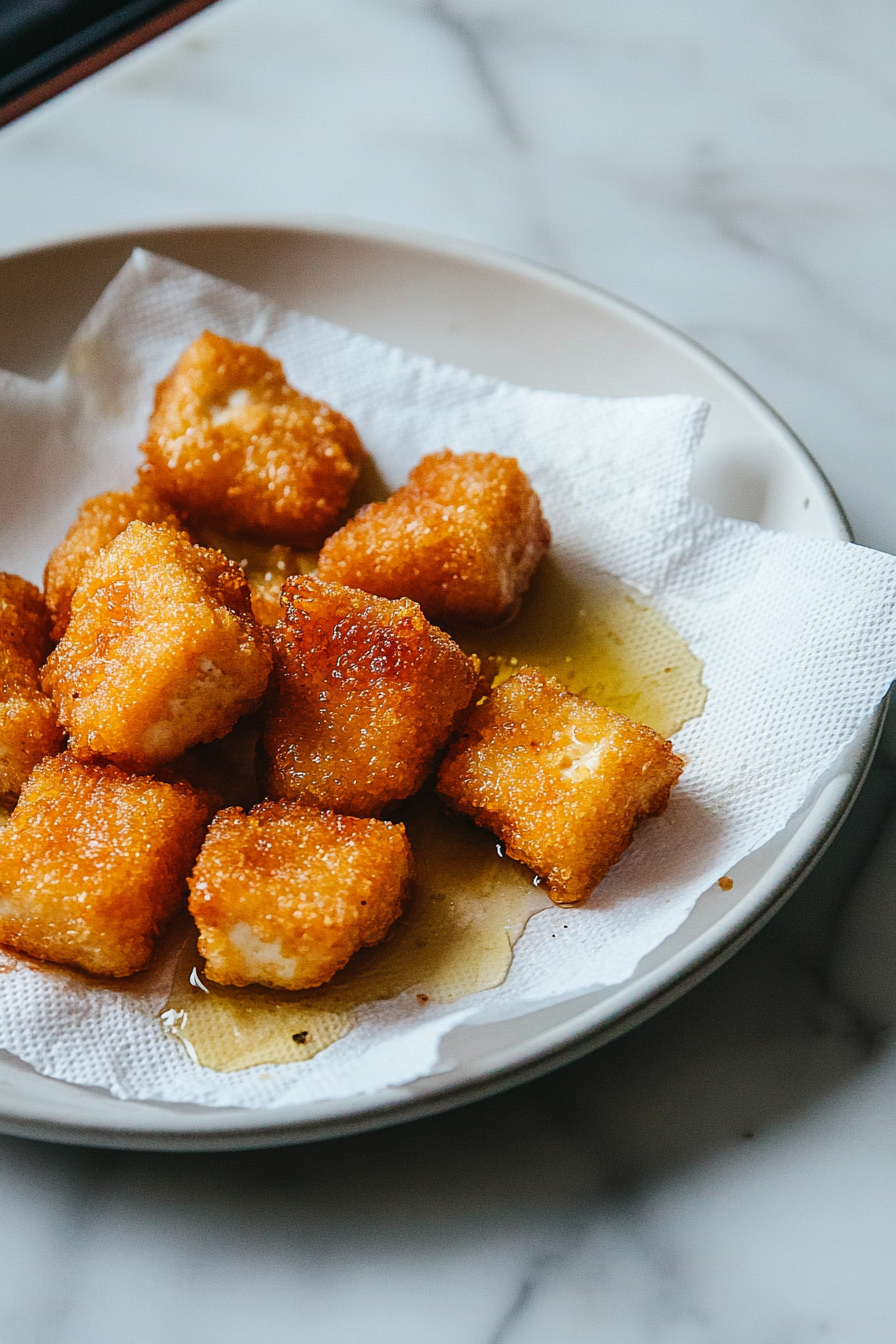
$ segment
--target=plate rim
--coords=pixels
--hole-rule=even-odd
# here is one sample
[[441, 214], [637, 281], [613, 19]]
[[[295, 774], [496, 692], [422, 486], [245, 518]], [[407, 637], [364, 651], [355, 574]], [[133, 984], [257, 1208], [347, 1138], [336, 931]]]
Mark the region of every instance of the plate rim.
[[574, 276], [548, 263], [534, 261], [514, 252], [433, 231], [346, 216], [311, 213], [289, 217], [253, 218], [204, 217], [180, 223], [166, 222], [119, 230], [64, 234], [33, 247], [0, 252], [0, 264], [37, 257], [46, 253], [80, 245], [130, 241], [137, 248], [147, 236], [224, 230], [291, 234], [310, 233], [402, 245], [439, 256], [459, 258], [542, 282], [548, 279], [555, 287], [574, 293], [596, 296], [629, 320], [634, 316], [642, 326], [659, 332], [690, 357], [697, 355], [700, 363], [712, 370], [721, 370], [764, 414], [814, 470], [838, 516], [843, 540], [854, 542], [854, 532], [836, 491], [814, 455], [785, 419], [752, 384], [712, 351], [671, 323], [597, 283]]
[[[609, 1013], [600, 1004], [538, 1034], [539, 1046], [520, 1044], [498, 1053], [499, 1064], [470, 1069], [464, 1078], [450, 1072], [427, 1075], [434, 1085], [429, 1093], [408, 1099], [402, 1087], [294, 1107], [260, 1110], [189, 1106], [182, 1103], [119, 1099], [104, 1091], [53, 1078], [59, 1086], [93, 1093], [120, 1106], [160, 1107], [167, 1117], [181, 1113], [184, 1125], [160, 1126], [144, 1115], [136, 1124], [101, 1124], [10, 1112], [0, 1092], [0, 1132], [35, 1139], [125, 1149], [196, 1151], [257, 1148], [340, 1137], [438, 1113], [507, 1090], [590, 1053], [662, 1010], [735, 954], [778, 910], [827, 849], [852, 806], [871, 763], [884, 720], [887, 697], [854, 741], [854, 760], [811, 841], [770, 885], [759, 881], [759, 893], [743, 911], [738, 905], [651, 973], [649, 991], [626, 1005], [624, 983], [619, 988], [620, 1005]], [[850, 524], [833, 487], [812, 454], [779, 413], [742, 376], [698, 342], [669, 323], [597, 284], [503, 250], [428, 231], [348, 218], [310, 214], [269, 220], [213, 218], [75, 235], [0, 254], [0, 265], [84, 245], [144, 244], [147, 237], [221, 231], [319, 235], [386, 244], [499, 270], [595, 302], [676, 347], [686, 358], [729, 380], [812, 472], [837, 517], [842, 540], [854, 541]], [[600, 1021], [587, 1025], [590, 1015], [599, 1015]]]

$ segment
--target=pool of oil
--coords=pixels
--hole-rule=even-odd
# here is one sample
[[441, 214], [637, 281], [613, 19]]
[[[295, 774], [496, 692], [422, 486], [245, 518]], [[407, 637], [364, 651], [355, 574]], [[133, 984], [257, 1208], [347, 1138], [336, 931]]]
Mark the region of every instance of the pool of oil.
[[[493, 836], [464, 819], [446, 816], [428, 788], [401, 809], [418, 867], [414, 893], [386, 942], [361, 952], [325, 987], [296, 993], [218, 987], [205, 980], [194, 938], [183, 946], [162, 1020], [201, 1065], [224, 1071], [309, 1059], [347, 1033], [356, 1023], [364, 1005], [405, 995], [411, 1013], [501, 984], [510, 968], [514, 945], [532, 914], [551, 903], [530, 871], [505, 857]], [[495, 685], [526, 665], [538, 666], [574, 692], [621, 712], [667, 736], [703, 710], [707, 693], [702, 681], [702, 665], [675, 631], [636, 594], [611, 576], [600, 576], [586, 587], [573, 583], [551, 559], [542, 563], [517, 617], [497, 631], [451, 631], [468, 653], [477, 653]]]
[[495, 686], [510, 677], [524, 665], [534, 665], [561, 682], [568, 690], [622, 713], [669, 738], [687, 720], [702, 713], [708, 693], [702, 682], [702, 665], [679, 635], [636, 592], [612, 576], [598, 573], [585, 588], [569, 579], [550, 556], [539, 567], [517, 617], [497, 631], [451, 631], [467, 653], [478, 653]]

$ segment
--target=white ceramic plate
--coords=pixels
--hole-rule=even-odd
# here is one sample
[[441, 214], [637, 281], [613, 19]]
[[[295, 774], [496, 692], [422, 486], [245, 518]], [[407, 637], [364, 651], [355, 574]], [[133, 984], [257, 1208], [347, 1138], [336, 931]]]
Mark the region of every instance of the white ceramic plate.
[[[0, 366], [40, 378], [52, 372], [75, 326], [137, 244], [269, 295], [280, 302], [439, 359], [525, 385], [609, 396], [691, 391], [707, 398], [713, 408], [695, 472], [694, 489], [721, 512], [794, 533], [848, 539], [848, 525], [827, 482], [802, 445], [767, 405], [728, 369], [685, 337], [617, 298], [537, 266], [463, 244], [368, 226], [310, 222], [291, 227], [241, 226], [197, 227], [76, 241], [0, 260]], [[860, 784], [879, 730], [879, 715], [784, 831], [738, 866], [733, 893], [711, 888], [677, 932], [643, 961], [629, 981], [503, 1022], [463, 1026], [444, 1039], [441, 1057], [454, 1068], [399, 1088], [340, 1101], [265, 1111], [119, 1101], [102, 1092], [41, 1077], [15, 1058], [0, 1054], [0, 1131], [32, 1137], [120, 1147], [199, 1149], [263, 1146], [333, 1136], [434, 1112], [530, 1078], [593, 1049], [668, 1003], [740, 946], [780, 904], [827, 846]]]

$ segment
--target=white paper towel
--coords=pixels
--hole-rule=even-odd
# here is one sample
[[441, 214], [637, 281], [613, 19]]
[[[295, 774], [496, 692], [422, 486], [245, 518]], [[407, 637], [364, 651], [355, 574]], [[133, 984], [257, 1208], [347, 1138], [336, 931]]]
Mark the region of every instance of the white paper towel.
[[199, 1067], [160, 1027], [161, 988], [124, 994], [66, 975], [19, 969], [0, 977], [0, 1045], [51, 1076], [107, 1088], [116, 1096], [222, 1105], [273, 1106], [352, 1095], [407, 1082], [437, 1068], [440, 1037], [477, 1011], [528, 1011], [533, 1003], [620, 981], [685, 919], [702, 890], [781, 829], [865, 722], [896, 674], [896, 558], [846, 544], [769, 533], [751, 524], [720, 518], [688, 493], [689, 478], [707, 407], [690, 396], [603, 399], [522, 389], [421, 358], [311, 317], [284, 311], [266, 299], [145, 252], [136, 252], [77, 331], [60, 372], [47, 385], [0, 373], [0, 462], [5, 488], [0, 517], [0, 566], [39, 581], [44, 562], [86, 495], [131, 484], [155, 386], [203, 328], [263, 346], [283, 361], [289, 381], [351, 417], [390, 487], [398, 486], [421, 455], [444, 447], [513, 454], [532, 478], [553, 530], [556, 557], [574, 577], [607, 570], [643, 591], [703, 661], [709, 696], [704, 716], [685, 725], [674, 741], [690, 762], [665, 814], [642, 827], [632, 847], [585, 908], [544, 910], [529, 922], [504, 985], [454, 1005], [410, 1010], [403, 998], [367, 1007], [356, 1030], [310, 1061], [223, 1074]]

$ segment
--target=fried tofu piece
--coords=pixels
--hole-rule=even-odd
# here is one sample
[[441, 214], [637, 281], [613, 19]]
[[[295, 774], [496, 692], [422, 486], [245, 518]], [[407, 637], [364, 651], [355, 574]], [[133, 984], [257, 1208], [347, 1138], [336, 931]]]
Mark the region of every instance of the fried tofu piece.
[[68, 752], [43, 761], [30, 776], [8, 823], [0, 831], [0, 942], [36, 958], [76, 966], [94, 975], [122, 977], [140, 970], [150, 957], [156, 935], [183, 900], [187, 878], [201, 844], [208, 817], [207, 803], [188, 786], [125, 774], [116, 767], [80, 763]]
[[73, 753], [80, 759], [105, 758], [129, 770], [151, 771], [178, 757], [197, 743], [211, 741], [226, 734], [241, 716], [259, 707], [272, 665], [268, 638], [253, 617], [248, 587], [239, 567], [215, 550], [195, 546], [173, 527], [134, 522], [89, 564], [73, 597], [71, 623], [43, 670], [43, 686], [54, 698]]
[[640, 820], [663, 811], [684, 764], [666, 740], [649, 728], [571, 694], [533, 668], [526, 668], [493, 691], [473, 712], [460, 738], [452, 745], [439, 771], [437, 789], [444, 802], [496, 833], [510, 856], [523, 862], [546, 880], [551, 896], [560, 905], [584, 900], [624, 853]]
[[42, 595], [37, 587], [19, 576], [9, 573], [0, 573], [0, 656], [4, 659], [2, 670], [4, 674], [14, 675], [13, 669], [17, 664], [40, 667], [51, 649], [50, 617]]
[[190, 880], [190, 909], [200, 930], [199, 949], [206, 960], [206, 976], [216, 983], [238, 986], [259, 984], [293, 991], [326, 983], [362, 947], [378, 944], [401, 913], [412, 875], [412, 853], [402, 825], [341, 815], [287, 801], [264, 801], [247, 813], [236, 807], [218, 813], [209, 831]]
[[63, 735], [52, 700], [41, 691], [40, 667], [50, 648], [50, 620], [40, 590], [15, 574], [0, 573], [0, 797], [17, 795], [35, 765], [46, 756], [61, 750]]
[[418, 602], [428, 619], [441, 624], [496, 625], [514, 615], [538, 562], [550, 546], [550, 533], [537, 496], [515, 459], [491, 453], [455, 453], [448, 449], [422, 458], [402, 487], [385, 502], [369, 504], [324, 543], [317, 571], [322, 580], [336, 581], [386, 597], [407, 596]]
[[315, 548], [332, 531], [345, 508], [366, 454], [352, 423], [326, 404], [304, 395], [288, 385], [281, 363], [257, 347], [236, 343], [206, 330], [182, 355], [171, 374], [159, 384], [143, 450], [148, 462], [141, 472], [147, 484], [193, 520], [204, 521], [227, 532], [302, 548]]
[[44, 582], [46, 603], [53, 620], [52, 637], [57, 643], [66, 631], [70, 617], [72, 596], [79, 583], [86, 564], [134, 521], [149, 523], [166, 523], [180, 527], [180, 519], [171, 506], [142, 483], [127, 491], [109, 491], [86, 500], [64, 539], [54, 550], [45, 569]]
[[36, 764], [46, 757], [61, 750], [65, 736], [59, 725], [56, 708], [50, 698], [38, 690], [33, 692], [14, 692], [0, 702], [0, 799], [15, 797]]
[[199, 544], [216, 548], [229, 558], [238, 563], [248, 582], [255, 616], [262, 625], [273, 626], [280, 617], [280, 592], [285, 579], [294, 575], [309, 574], [316, 570], [317, 552], [299, 550], [279, 545], [270, 546], [239, 537], [229, 537], [209, 527], [201, 527], [193, 532], [194, 540]]
[[467, 657], [447, 634], [430, 624], [411, 600], [391, 601], [309, 577], [288, 579], [283, 588], [283, 613], [273, 632], [275, 664], [274, 705], [263, 739], [270, 760], [269, 795], [361, 816], [377, 815], [389, 803], [409, 796], [419, 788], [460, 719], [481, 689], [478, 659]]

